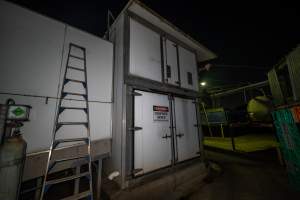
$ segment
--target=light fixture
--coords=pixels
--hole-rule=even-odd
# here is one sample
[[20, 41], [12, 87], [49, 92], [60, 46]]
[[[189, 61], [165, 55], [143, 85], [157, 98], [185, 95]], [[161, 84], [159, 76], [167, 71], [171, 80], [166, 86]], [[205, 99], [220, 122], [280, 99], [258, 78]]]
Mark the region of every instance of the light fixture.
[[202, 86], [206, 86], [206, 82], [201, 82], [200, 85]]

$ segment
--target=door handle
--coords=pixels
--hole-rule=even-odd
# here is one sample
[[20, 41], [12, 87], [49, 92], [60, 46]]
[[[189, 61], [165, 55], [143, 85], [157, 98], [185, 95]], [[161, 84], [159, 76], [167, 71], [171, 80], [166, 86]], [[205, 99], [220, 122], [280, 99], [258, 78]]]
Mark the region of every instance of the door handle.
[[177, 136], [175, 137], [179, 137], [180, 138], [184, 136], [184, 134], [180, 133], [175, 135]]
[[171, 138], [171, 135], [169, 135], [165, 134], [162, 138], [166, 139]]

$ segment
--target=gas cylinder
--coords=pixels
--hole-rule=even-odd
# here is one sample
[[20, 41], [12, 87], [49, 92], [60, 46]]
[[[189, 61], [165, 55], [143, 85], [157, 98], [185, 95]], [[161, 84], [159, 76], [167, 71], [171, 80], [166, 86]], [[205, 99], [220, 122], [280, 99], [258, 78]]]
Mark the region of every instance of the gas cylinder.
[[4, 139], [3, 143], [0, 146], [0, 200], [14, 200], [18, 199], [18, 196], [22, 179], [22, 174], [24, 166], [24, 162], [26, 157], [26, 148], [27, 144], [20, 134], [18, 134]]

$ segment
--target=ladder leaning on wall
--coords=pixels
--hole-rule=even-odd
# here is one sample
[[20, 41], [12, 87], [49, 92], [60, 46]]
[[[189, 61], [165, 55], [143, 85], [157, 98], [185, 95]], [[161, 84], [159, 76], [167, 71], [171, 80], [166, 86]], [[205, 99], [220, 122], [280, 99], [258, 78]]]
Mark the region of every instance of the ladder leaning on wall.
[[[92, 182], [91, 150], [90, 129], [89, 113], [88, 94], [87, 79], [86, 56], [86, 48], [70, 43], [69, 46], [68, 54], [64, 76], [56, 115], [53, 138], [48, 157], [47, 165], [40, 198], [41, 200], [45, 197], [45, 193], [49, 192], [50, 194], [49, 187], [66, 182], [74, 182], [74, 191], [72, 195], [62, 198], [69, 200], [86, 198], [93, 199]], [[88, 169], [78, 169], [73, 174], [58, 178], [53, 176], [49, 176], [56, 165], [64, 162], [82, 162], [88, 165]], [[72, 157], [60, 158], [59, 159], [55, 158], [55, 151], [62, 146], [66, 147], [74, 145], [74, 143], [84, 143], [87, 149], [84, 155]], [[60, 130], [66, 126], [71, 127], [84, 126], [86, 131], [85, 137], [76, 137], [59, 139], [58, 135], [62, 134], [63, 130]], [[66, 116], [62, 122], [61, 119], [62, 113], [71, 112], [73, 110], [82, 111], [86, 117], [86, 121], [82, 122], [74, 121], [71, 120], [67, 121]], [[64, 102], [70, 100], [69, 96], [79, 98], [81, 99], [78, 101], [83, 101], [86, 107], [66, 106]], [[79, 192], [79, 187], [80, 181], [87, 177], [89, 185], [87, 190]], [[72, 92], [68, 86], [68, 85], [74, 83], [83, 85], [84, 92], [76, 87], [72, 87]], [[71, 77], [73, 72], [80, 73], [84, 78], [84, 80], [79, 80]], [[75, 67], [74, 64], [73, 60], [77, 60], [77, 64]], [[77, 51], [77, 54], [72, 53]], [[77, 55], [79, 51], [79, 55]]]

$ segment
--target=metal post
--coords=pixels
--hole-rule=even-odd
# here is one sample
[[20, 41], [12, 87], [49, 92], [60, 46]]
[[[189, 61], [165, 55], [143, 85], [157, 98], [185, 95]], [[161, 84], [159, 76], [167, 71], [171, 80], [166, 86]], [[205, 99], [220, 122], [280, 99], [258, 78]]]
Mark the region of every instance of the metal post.
[[211, 129], [209, 123], [208, 117], [206, 112], [205, 107], [203, 102], [201, 102], [201, 106], [202, 105], [205, 116], [207, 123], [208, 128], [210, 135], [210, 137], [213, 137]]
[[35, 191], [35, 198], [33, 199], [38, 200], [40, 197], [41, 192], [41, 188], [43, 181], [43, 177], [38, 177], [36, 181], [36, 187], [37, 189]]
[[[76, 179], [74, 185], [74, 194], [73, 192], [74, 195], [79, 193], [79, 187], [80, 179]], [[77, 165], [75, 168], [75, 174], [80, 174], [80, 165]]]
[[234, 136], [233, 125], [231, 124], [230, 126], [229, 124], [230, 134], [232, 146], [232, 150], [235, 151], [236, 150], [235, 145]]
[[224, 135], [223, 124], [221, 122], [221, 130], [222, 138], [226, 137]]
[[101, 157], [98, 161], [98, 165], [97, 176], [97, 187], [96, 191], [97, 191], [96, 195], [96, 199], [99, 200], [100, 200], [101, 196], [101, 183], [102, 179], [101, 181], [102, 177], [102, 160]]

